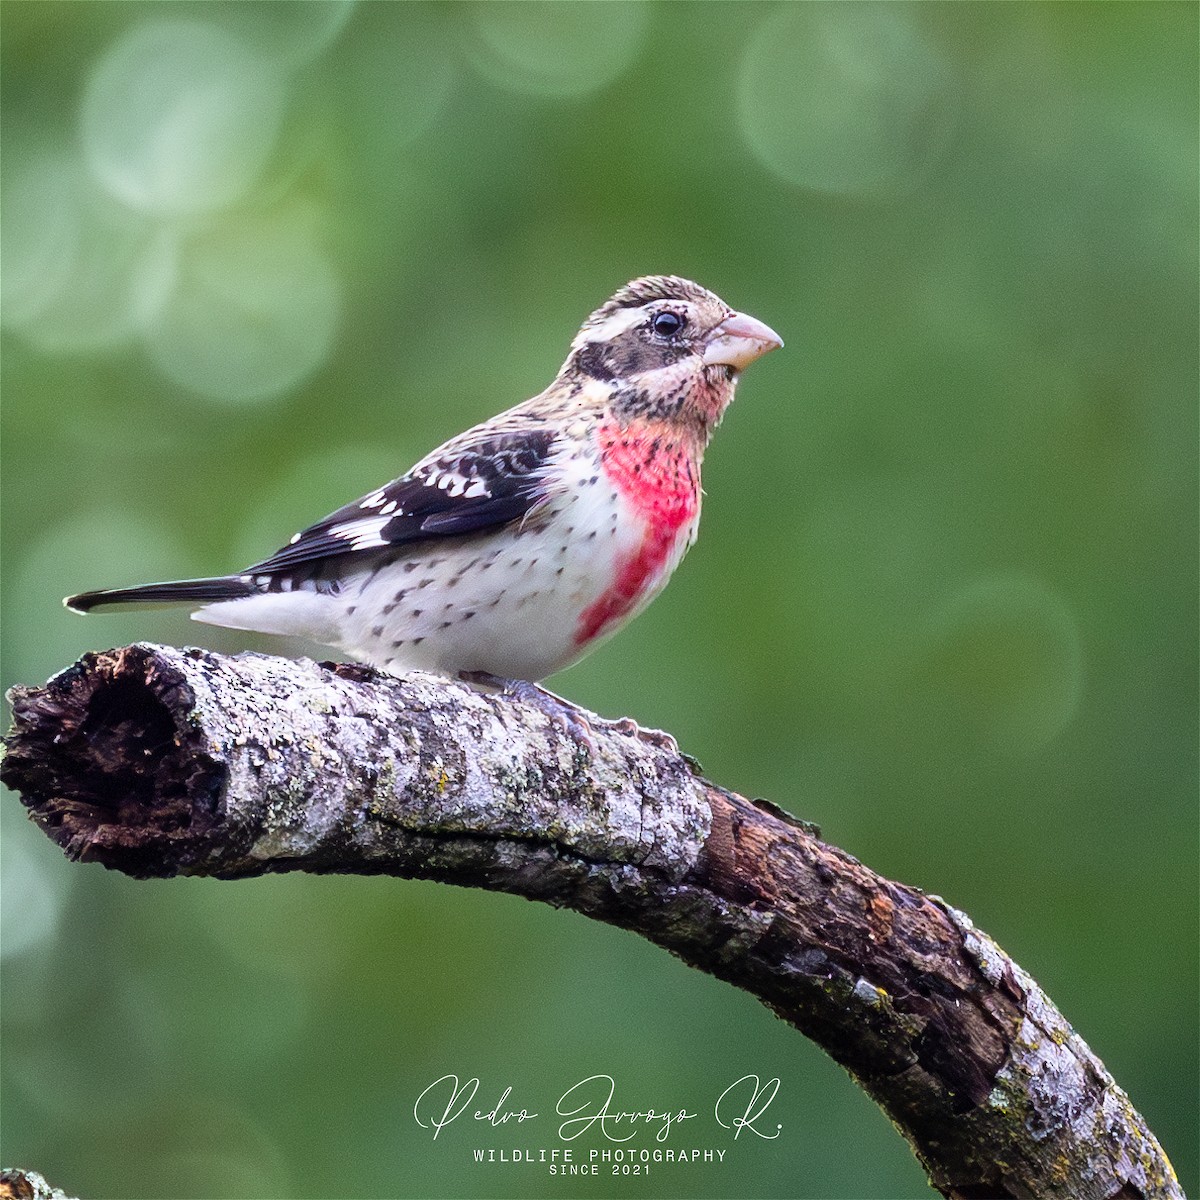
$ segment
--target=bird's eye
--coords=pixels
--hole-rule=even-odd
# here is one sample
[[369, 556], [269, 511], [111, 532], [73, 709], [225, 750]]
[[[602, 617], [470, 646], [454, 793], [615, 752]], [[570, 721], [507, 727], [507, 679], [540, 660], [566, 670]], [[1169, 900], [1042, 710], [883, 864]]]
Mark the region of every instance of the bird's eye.
[[654, 316], [651, 323], [651, 327], [654, 333], [663, 337], [671, 337], [679, 333], [686, 323], [685, 318], [674, 312], [664, 311]]

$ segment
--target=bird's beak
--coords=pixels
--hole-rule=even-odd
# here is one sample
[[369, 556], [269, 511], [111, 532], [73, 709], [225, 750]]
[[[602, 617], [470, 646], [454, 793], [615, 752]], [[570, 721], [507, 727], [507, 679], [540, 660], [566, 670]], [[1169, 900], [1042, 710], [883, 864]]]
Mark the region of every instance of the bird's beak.
[[758, 358], [772, 350], [783, 346], [783, 340], [766, 324], [746, 314], [735, 312], [712, 329], [706, 338], [703, 360], [706, 365], [724, 365], [740, 370]]

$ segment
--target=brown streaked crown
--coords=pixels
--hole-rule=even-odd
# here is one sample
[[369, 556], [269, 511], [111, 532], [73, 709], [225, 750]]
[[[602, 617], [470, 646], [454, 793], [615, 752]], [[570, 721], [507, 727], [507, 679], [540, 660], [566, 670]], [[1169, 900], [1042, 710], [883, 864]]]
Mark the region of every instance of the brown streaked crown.
[[589, 316], [583, 327], [585, 330], [600, 324], [622, 309], [639, 307], [656, 301], [676, 299], [701, 304], [710, 304], [722, 309], [728, 308], [715, 294], [692, 281], [681, 277], [668, 275], [649, 275], [633, 280], [620, 289], [603, 305]]

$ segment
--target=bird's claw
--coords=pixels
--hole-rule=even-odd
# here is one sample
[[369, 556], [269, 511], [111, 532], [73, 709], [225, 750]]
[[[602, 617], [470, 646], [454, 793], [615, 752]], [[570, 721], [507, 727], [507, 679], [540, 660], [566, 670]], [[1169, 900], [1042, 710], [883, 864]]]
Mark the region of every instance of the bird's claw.
[[626, 717], [604, 723], [616, 732], [637, 738], [665, 751], [675, 754], [680, 753], [677, 741], [671, 734], [660, 730], [641, 727], [634, 719]]
[[592, 752], [596, 750], [590, 723], [578, 707], [537, 684], [527, 680], [506, 679], [487, 672], [461, 672], [460, 677], [467, 682], [497, 688], [503, 695], [533, 707], [547, 717], [551, 724], [561, 732], [586, 746]]
[[591, 724], [579, 709], [552, 693], [535, 685], [529, 685], [534, 690], [526, 692], [523, 688], [520, 693], [508, 693], [530, 704], [544, 714], [556, 728], [569, 737], [581, 743], [592, 753], [596, 750]]

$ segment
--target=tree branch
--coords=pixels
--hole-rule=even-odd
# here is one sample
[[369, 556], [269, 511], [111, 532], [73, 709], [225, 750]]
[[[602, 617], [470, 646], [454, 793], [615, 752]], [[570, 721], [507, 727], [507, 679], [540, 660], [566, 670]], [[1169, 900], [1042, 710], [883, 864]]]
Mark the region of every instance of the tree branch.
[[39, 1173], [16, 1168], [1, 1168], [0, 1173], [0, 1200], [70, 1200], [62, 1190], [53, 1187]]
[[1183, 1196], [1165, 1153], [1126, 1096], [1033, 980], [962, 913], [914, 888], [885, 880], [772, 805], [727, 792], [695, 774], [684, 758], [648, 741], [597, 725], [591, 746], [579, 743], [535, 709], [421, 673], [397, 679], [364, 668], [138, 645], [84, 657], [41, 689], [13, 688], [14, 723], [0, 777], [18, 792], [39, 826], [74, 859], [103, 863], [139, 878], [186, 874], [236, 878], [276, 871], [383, 873], [507, 891], [572, 909], [641, 934], [686, 961], [755, 995], [845, 1066], [906, 1135], [936, 1188], [949, 1197], [1026, 1197], [1104, 1200]]

